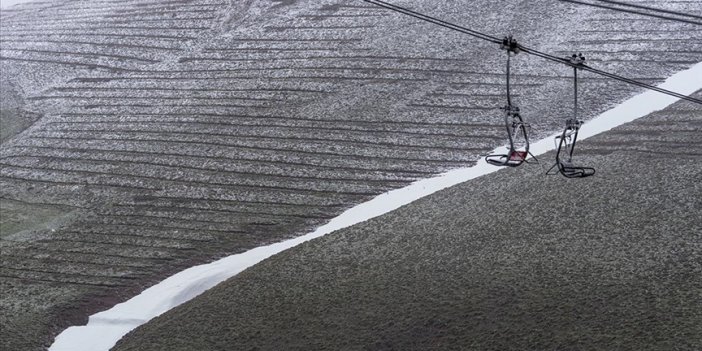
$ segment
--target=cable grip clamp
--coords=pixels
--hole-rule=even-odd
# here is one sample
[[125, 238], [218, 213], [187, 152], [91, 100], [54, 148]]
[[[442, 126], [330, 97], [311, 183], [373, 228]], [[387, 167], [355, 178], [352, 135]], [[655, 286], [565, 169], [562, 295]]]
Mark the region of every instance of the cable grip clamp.
[[518, 106], [510, 105], [506, 105], [500, 109], [505, 110], [507, 114], [511, 116], [518, 115], [519, 115], [520, 109]]
[[585, 66], [585, 60], [586, 60], [582, 53], [577, 53], [579, 54], [574, 54], [570, 57], [566, 59], [574, 68], [580, 68], [584, 66]]
[[584, 122], [580, 120], [578, 120], [574, 118], [570, 118], [566, 120], [566, 128], [573, 129], [579, 129], [582, 125]]
[[500, 48], [508, 51], [512, 53], [517, 54], [521, 51], [519, 45], [516, 40], [511, 36], [513, 35], [510, 35], [503, 38]]

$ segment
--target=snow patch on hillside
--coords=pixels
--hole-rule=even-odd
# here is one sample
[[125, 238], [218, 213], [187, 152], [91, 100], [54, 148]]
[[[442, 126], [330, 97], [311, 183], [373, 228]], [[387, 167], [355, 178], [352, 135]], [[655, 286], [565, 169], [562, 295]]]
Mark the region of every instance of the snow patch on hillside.
[[20, 3], [24, 3], [33, 1], [37, 1], [35, 0], [0, 0], [0, 8], [5, 9], [6, 9], [12, 6]]

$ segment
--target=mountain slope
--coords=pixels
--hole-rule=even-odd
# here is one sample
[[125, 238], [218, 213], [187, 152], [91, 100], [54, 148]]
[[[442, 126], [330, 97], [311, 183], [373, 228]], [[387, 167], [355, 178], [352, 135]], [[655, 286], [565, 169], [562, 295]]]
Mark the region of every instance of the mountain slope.
[[[65, 326], [84, 322], [86, 317], [185, 267], [307, 232], [348, 208], [375, 195], [447, 169], [472, 165], [477, 158], [505, 141], [502, 122], [504, 54], [493, 46], [374, 8], [361, 1], [217, 1], [213, 0], [105, 1], [43, 1], [2, 12], [0, 24], [0, 76], [19, 96], [16, 108], [28, 114], [0, 147], [0, 196], [10, 208], [13, 231], [2, 229], [1, 338], [9, 349], [37, 349]], [[699, 27], [617, 14], [546, 1], [474, 2], [470, 4], [412, 2], [402, 4], [500, 36], [512, 30], [520, 40], [544, 51], [564, 54], [583, 49], [598, 50], [589, 57], [598, 67], [653, 83], [700, 60]], [[551, 66], [522, 54], [515, 59], [513, 92], [538, 137], [561, 127], [563, 117], [569, 114], [570, 72], [565, 67]], [[583, 79], [582, 98], [587, 119], [639, 90], [588, 75]], [[675, 2], [666, 7], [694, 10], [695, 2]]]
[[698, 350], [702, 345], [699, 327], [702, 322], [702, 230], [699, 225], [702, 166], [702, 139], [696, 131], [702, 123], [702, 108], [683, 102], [582, 142], [579, 162], [597, 167], [597, 176], [577, 181], [545, 176], [537, 166], [505, 170], [452, 187], [382, 216], [301, 245], [270, 258], [126, 335], [114, 350], [357, 350], [579, 350], [602, 349], [635, 350]]

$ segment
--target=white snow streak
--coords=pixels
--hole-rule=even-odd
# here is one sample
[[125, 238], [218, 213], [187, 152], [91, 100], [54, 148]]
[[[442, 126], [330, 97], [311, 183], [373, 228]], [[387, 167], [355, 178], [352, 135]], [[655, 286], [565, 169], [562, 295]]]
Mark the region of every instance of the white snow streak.
[[[179, 273], [144, 291], [139, 295], [106, 311], [91, 316], [86, 326], [70, 327], [59, 335], [49, 351], [107, 351], [126, 333], [155, 317], [193, 298], [206, 290], [273, 255], [298, 245], [304, 242], [381, 215], [445, 188], [500, 170], [481, 159], [474, 167], [453, 170], [434, 178], [417, 181], [409, 186], [382, 194], [370, 201], [351, 208], [315, 231], [300, 237], [227, 257], [215, 262], [190, 268]], [[630, 99], [586, 123], [580, 131], [579, 140], [595, 135], [664, 108], [677, 101], [677, 98], [651, 91], [647, 91]], [[702, 88], [702, 62], [690, 69], [677, 73], [658, 86], [688, 95]], [[531, 149], [535, 156], [552, 150], [554, 135], [532, 144]], [[500, 147], [494, 152], [500, 152], [505, 147]]]
[[5, 9], [6, 9], [16, 4], [29, 2], [33, 1], [37, 1], [35, 0], [0, 0], [0, 8]]

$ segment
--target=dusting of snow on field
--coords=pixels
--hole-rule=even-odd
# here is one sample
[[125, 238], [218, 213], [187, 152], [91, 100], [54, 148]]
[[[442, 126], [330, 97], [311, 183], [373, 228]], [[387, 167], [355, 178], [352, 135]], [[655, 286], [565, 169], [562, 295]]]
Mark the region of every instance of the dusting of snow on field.
[[29, 2], [33, 0], [0, 0], [0, 8], [6, 9], [7, 8], [16, 4]]
[[[434, 178], [418, 181], [407, 187], [382, 194], [372, 200], [352, 208], [332, 220], [327, 224], [304, 236], [230, 256], [215, 262], [190, 268], [179, 273], [144, 291], [139, 295], [106, 311], [91, 316], [87, 325], [69, 328], [59, 335], [49, 350], [54, 351], [107, 351], [126, 333], [155, 317], [195, 297], [210, 288], [273, 255], [307, 241], [384, 214], [445, 188], [500, 170], [482, 160], [472, 167], [453, 170]], [[679, 99], [652, 91], [647, 91], [628, 100], [586, 123], [579, 134], [579, 140], [598, 134], [666, 107]], [[690, 69], [677, 73], [658, 86], [688, 95], [702, 88], [702, 62]], [[553, 135], [532, 144], [531, 151], [536, 155], [553, 150]], [[494, 152], [502, 152], [503, 146]]]

